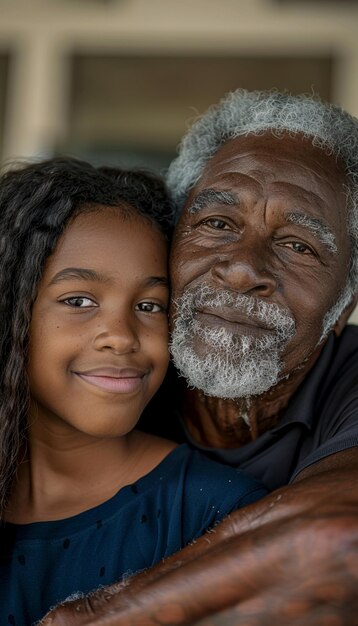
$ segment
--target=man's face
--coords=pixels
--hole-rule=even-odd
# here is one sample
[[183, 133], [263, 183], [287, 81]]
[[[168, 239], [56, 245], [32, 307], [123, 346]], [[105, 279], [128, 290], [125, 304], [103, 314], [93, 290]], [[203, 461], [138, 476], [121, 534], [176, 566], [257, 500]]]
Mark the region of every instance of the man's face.
[[343, 174], [337, 162], [300, 136], [279, 138], [267, 134], [237, 138], [224, 144], [207, 164], [199, 181], [191, 191], [176, 231], [171, 256], [171, 267], [174, 303], [172, 309], [173, 330], [172, 351], [176, 364], [192, 385], [200, 388], [209, 395], [221, 397], [244, 397], [262, 394], [284, 377], [304, 367], [318, 353], [324, 315], [335, 303], [346, 282], [350, 253]]

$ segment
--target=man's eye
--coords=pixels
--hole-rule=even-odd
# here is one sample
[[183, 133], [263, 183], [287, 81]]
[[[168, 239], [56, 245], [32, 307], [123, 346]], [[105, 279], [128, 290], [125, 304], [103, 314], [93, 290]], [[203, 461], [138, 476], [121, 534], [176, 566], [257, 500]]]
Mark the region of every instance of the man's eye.
[[311, 248], [307, 245], [300, 242], [290, 242], [286, 244], [285, 243], [286, 247], [291, 247], [294, 252], [301, 254], [313, 254], [313, 252]]
[[90, 308], [98, 306], [94, 301], [87, 297], [81, 296], [76, 296], [68, 298], [67, 298], [62, 301], [63, 302], [67, 305], [71, 307], [78, 308]]
[[218, 218], [211, 218], [203, 221], [202, 223], [214, 229], [219, 230], [223, 230], [229, 228], [229, 225], [225, 221]]
[[157, 303], [146, 301], [147, 302], [142, 302], [137, 304], [135, 308], [139, 311], [147, 313], [154, 313], [165, 312], [166, 310], [167, 309], [163, 306]]

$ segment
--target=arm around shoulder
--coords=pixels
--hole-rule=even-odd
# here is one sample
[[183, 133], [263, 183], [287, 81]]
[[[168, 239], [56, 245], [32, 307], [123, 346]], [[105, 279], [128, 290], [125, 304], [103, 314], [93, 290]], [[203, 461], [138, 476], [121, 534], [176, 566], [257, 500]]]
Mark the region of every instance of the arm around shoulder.
[[357, 589], [358, 573], [358, 450], [352, 448], [317, 463], [301, 473], [293, 484], [276, 491], [263, 499], [230, 515], [225, 521], [195, 543], [151, 570], [140, 574], [121, 585], [56, 610], [44, 624], [51, 626], [91, 624], [95, 626], [163, 625], [238, 626], [265, 626], [271, 622], [279, 626], [325, 626], [329, 623], [354, 626], [358, 610]]

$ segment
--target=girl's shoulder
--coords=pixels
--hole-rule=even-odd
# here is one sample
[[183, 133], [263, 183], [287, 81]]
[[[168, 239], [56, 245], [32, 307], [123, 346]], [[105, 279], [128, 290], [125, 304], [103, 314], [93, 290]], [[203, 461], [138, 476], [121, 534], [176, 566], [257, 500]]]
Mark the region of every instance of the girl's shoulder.
[[154, 435], [137, 430], [133, 430], [130, 434], [131, 439], [130, 443], [133, 448], [133, 458], [137, 459], [136, 469], [143, 476], [147, 474], [164, 460], [174, 449], [178, 447], [178, 444], [170, 440]]

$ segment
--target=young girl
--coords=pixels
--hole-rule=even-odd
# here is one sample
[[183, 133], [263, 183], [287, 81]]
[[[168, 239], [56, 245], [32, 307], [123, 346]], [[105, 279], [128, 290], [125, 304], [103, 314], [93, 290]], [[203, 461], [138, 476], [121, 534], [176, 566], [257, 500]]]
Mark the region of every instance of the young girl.
[[168, 304], [167, 239], [172, 215], [161, 183], [153, 177], [92, 166], [72, 159], [56, 159], [5, 173], [0, 180], [0, 320], [1, 401], [0, 406], [0, 624], [26, 626], [38, 621], [51, 607], [75, 592], [84, 593], [151, 565], [196, 538], [233, 509], [253, 501], [267, 493], [260, 484], [236, 470], [214, 463], [187, 447], [134, 430], [141, 413], [162, 382], [168, 365], [167, 308]]

